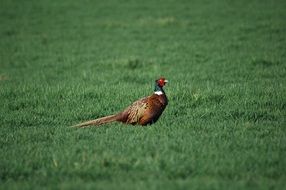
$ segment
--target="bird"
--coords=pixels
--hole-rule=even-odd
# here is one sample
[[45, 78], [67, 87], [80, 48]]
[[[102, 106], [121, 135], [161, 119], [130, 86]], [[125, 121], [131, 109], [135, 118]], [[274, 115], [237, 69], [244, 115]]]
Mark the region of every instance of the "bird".
[[88, 121], [73, 126], [71, 127], [82, 128], [93, 126], [101, 126], [101, 125], [113, 122], [120, 122], [125, 124], [138, 125], [144, 126], [154, 124], [159, 118], [165, 109], [168, 104], [168, 100], [163, 87], [169, 82], [163, 77], [158, 78], [160, 79], [155, 80], [155, 86], [153, 94], [146, 97], [140, 99], [134, 102], [124, 110], [116, 114], [111, 115]]

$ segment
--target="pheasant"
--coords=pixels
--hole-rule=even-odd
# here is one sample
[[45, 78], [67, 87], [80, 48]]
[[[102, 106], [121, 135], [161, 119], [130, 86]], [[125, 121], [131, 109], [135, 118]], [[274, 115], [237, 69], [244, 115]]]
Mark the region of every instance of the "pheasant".
[[125, 123], [125, 124], [140, 125], [144, 126], [155, 123], [159, 118], [168, 104], [168, 100], [164, 91], [163, 88], [168, 81], [162, 77], [155, 81], [155, 86], [154, 93], [151, 95], [140, 99], [134, 102], [128, 107], [121, 112], [116, 114], [107, 116], [75, 125], [72, 127], [77, 127], [81, 128], [91, 126], [97, 126], [115, 121]]

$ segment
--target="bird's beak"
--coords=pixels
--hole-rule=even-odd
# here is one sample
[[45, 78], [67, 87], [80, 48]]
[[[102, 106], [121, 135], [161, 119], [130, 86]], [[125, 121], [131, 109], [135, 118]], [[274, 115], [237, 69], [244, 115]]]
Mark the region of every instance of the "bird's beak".
[[164, 83], [168, 83], [169, 81], [168, 80], [164, 80]]

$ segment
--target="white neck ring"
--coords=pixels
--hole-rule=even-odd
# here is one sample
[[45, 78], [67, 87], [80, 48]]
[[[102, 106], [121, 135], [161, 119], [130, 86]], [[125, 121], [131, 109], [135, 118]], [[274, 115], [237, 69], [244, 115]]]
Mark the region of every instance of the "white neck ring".
[[162, 95], [164, 93], [161, 91], [155, 91], [154, 94], [158, 95]]

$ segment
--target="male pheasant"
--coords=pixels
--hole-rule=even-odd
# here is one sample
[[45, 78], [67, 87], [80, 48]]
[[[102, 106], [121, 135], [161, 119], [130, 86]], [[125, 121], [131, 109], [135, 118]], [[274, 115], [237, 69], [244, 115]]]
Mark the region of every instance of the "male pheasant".
[[125, 124], [140, 125], [144, 126], [150, 124], [150, 125], [156, 122], [159, 118], [166, 107], [168, 103], [168, 100], [164, 91], [163, 88], [168, 81], [162, 77], [155, 81], [155, 86], [154, 93], [151, 95], [138, 100], [131, 104], [131, 105], [121, 112], [113, 115], [107, 116], [93, 120], [78, 124], [72, 127], [79, 127], [81, 128], [94, 125], [97, 126], [115, 121], [125, 123]]

